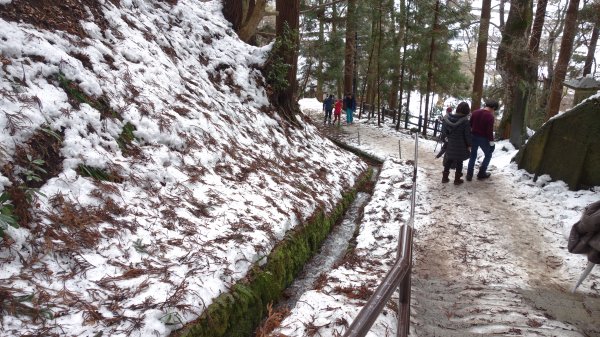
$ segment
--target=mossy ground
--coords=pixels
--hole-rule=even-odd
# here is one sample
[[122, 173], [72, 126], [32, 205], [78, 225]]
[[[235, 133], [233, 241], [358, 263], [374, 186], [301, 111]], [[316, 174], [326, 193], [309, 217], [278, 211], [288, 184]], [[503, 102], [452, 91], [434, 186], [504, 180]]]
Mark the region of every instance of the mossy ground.
[[355, 199], [357, 191], [370, 181], [372, 170], [368, 170], [361, 177], [353, 189], [345, 193], [342, 199], [330, 214], [326, 214], [320, 210], [304, 224], [286, 235], [286, 239], [276, 246], [268, 257], [266, 264], [261, 267], [257, 266], [251, 271], [246, 279], [233, 287], [231, 292], [220, 295], [205, 311], [197, 321], [191, 324], [176, 335], [183, 337], [247, 337], [251, 335], [264, 317], [267, 311], [267, 305], [278, 300], [284, 290], [291, 284], [306, 262], [313, 256], [327, 236], [336, 222], [341, 218], [345, 211]]

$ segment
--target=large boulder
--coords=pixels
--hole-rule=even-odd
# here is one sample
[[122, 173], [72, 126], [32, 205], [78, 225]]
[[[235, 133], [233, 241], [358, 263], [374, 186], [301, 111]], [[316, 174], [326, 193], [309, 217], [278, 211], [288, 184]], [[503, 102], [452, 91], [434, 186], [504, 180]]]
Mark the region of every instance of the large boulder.
[[581, 189], [600, 185], [600, 94], [586, 100], [565, 113], [550, 120], [542, 126], [519, 152], [515, 158], [519, 168], [535, 174], [535, 177], [544, 174], [548, 174], [554, 179], [565, 181], [571, 189]]

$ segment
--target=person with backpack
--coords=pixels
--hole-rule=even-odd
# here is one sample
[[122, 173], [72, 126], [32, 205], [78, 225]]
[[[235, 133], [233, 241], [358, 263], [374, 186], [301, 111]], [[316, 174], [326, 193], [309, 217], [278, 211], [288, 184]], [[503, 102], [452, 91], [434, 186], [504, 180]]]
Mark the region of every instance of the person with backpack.
[[331, 125], [331, 119], [334, 101], [334, 95], [330, 95], [324, 100], [323, 104], [323, 108], [325, 112], [325, 116], [323, 124], [327, 124]]
[[441, 140], [447, 144], [443, 160], [443, 172], [442, 183], [449, 183], [449, 179], [450, 169], [455, 168], [454, 185], [461, 185], [464, 181], [462, 178], [463, 161], [469, 158], [472, 143], [471, 128], [469, 121], [470, 106], [465, 102], [460, 102], [456, 109], [456, 113], [444, 116], [442, 123]]

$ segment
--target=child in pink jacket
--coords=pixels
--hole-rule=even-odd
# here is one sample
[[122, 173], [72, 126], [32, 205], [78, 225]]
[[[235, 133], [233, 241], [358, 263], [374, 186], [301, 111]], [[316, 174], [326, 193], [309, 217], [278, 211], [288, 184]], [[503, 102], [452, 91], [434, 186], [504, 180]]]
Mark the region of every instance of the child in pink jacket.
[[340, 123], [340, 119], [342, 107], [343, 103], [341, 99], [338, 99], [335, 104], [334, 109], [334, 118], [333, 123], [334, 125], [337, 120], [337, 124], [339, 127]]

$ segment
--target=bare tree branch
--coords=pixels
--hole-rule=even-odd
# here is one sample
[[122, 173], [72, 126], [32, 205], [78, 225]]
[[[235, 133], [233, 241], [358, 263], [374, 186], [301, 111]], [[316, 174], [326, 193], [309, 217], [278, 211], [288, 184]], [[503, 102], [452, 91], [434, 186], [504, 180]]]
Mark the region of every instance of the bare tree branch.
[[319, 9], [334, 5], [335, 4], [342, 2], [344, 2], [347, 0], [336, 0], [334, 1], [320, 5], [314, 6], [304, 10], [300, 11], [300, 14], [304, 14], [306, 13], [315, 11]]

